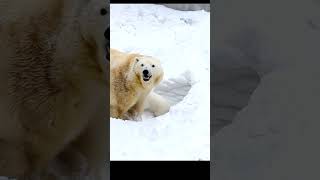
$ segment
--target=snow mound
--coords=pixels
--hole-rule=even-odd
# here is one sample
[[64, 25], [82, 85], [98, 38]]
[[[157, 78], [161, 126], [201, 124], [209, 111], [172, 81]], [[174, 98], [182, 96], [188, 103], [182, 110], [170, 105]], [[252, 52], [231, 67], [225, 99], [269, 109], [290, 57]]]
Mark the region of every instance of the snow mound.
[[110, 32], [111, 34], [111, 47], [126, 52], [136, 52], [156, 57], [161, 61], [164, 72], [164, 79], [162, 83], [153, 90], [168, 100], [171, 105], [170, 111], [162, 116], [155, 117], [149, 112], [145, 112], [142, 117], [143, 121], [126, 121], [110, 118], [110, 160], [210, 160], [210, 13], [203, 11], [179, 11], [171, 9], [161, 5], [143, 4], [139, 5], [121, 4], [111, 4]]

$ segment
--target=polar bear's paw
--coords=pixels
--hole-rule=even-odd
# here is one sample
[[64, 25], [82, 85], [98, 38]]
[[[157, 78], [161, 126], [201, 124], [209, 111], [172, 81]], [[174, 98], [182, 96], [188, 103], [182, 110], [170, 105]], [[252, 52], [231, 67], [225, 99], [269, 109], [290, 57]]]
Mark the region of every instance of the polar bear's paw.
[[134, 121], [138, 121], [136, 122], [142, 121], [142, 116], [140, 115], [138, 116], [136, 116], [131, 119]]

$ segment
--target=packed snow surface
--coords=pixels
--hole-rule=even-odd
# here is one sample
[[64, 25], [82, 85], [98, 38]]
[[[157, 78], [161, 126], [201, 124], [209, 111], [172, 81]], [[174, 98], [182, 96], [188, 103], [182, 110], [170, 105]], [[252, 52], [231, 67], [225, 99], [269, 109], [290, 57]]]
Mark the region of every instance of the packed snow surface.
[[210, 14], [205, 11], [179, 11], [168, 8], [161, 5], [143, 4], [139, 5], [121, 4], [111, 4], [110, 9], [110, 27], [111, 47], [126, 52], [137, 52], [141, 54], [150, 55], [160, 59], [165, 74], [163, 82], [154, 91], [165, 97], [172, 105], [168, 113], [158, 117], [153, 117], [151, 113], [146, 112], [143, 116], [143, 120], [138, 122], [134, 121], [127, 121], [111, 118], [110, 121], [110, 160], [210, 160]]

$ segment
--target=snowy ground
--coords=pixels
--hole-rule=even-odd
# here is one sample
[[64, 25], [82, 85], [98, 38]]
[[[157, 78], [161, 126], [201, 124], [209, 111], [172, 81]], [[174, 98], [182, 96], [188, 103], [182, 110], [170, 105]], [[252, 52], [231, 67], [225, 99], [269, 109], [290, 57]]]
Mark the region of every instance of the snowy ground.
[[[110, 6], [111, 14], [110, 22], [111, 44], [111, 48], [115, 48], [127, 52], [137, 52], [156, 57], [161, 60], [165, 75], [163, 84], [159, 87], [167, 87], [167, 93], [165, 88], [157, 90], [167, 96], [165, 96], [173, 105], [168, 113], [155, 118], [146, 113], [142, 122], [126, 121], [111, 118], [110, 150], [111, 160], [210, 160], [210, 154], [210, 38], [210, 13], [203, 11], [179, 11], [167, 8], [161, 5], [142, 4], [144, 5], [114, 4]], [[175, 97], [170, 92], [180, 92], [181, 97], [179, 102], [174, 102]], [[183, 87], [187, 87], [190, 85], [187, 92]], [[183, 84], [185, 86], [178, 86], [177, 83]], [[172, 87], [168, 86], [171, 82]]]

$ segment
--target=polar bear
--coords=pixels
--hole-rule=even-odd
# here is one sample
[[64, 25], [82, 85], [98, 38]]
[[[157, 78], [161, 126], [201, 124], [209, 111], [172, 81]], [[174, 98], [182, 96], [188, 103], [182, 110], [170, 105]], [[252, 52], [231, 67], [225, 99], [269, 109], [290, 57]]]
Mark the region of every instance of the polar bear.
[[[0, 60], [0, 95], [1, 99], [0, 106], [0, 175], [17, 177], [23, 179], [38, 179], [45, 180], [49, 177], [59, 179], [57, 170], [68, 167], [64, 175], [74, 174], [73, 170], [88, 171], [88, 175], [95, 176], [91, 179], [106, 179], [106, 165], [108, 148], [107, 143], [107, 122], [105, 118], [107, 114], [109, 82], [108, 63], [106, 59], [107, 33], [108, 20], [107, 15], [107, 2], [99, 0], [31, 0], [27, 1], [13, 0], [2, 0], [0, 4]], [[55, 169], [57, 174], [52, 174], [50, 169]], [[73, 179], [71, 176], [66, 179]]]
[[169, 111], [170, 105], [165, 99], [153, 92], [152, 93], [153, 88], [159, 84], [163, 78], [164, 73], [160, 61], [154, 57], [131, 53], [125, 53], [111, 48], [110, 53], [110, 74], [111, 72], [110, 81], [110, 111], [111, 117], [127, 120], [128, 119], [141, 120], [141, 113], [147, 108], [151, 110], [157, 116], [165, 113]]

